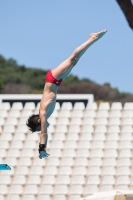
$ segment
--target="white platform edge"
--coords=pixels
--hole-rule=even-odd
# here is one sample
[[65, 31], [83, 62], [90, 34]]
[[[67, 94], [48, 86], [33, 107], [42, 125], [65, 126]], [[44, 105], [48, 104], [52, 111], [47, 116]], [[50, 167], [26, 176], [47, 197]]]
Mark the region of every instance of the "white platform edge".
[[[42, 96], [41, 94], [0, 94], [0, 104], [1, 104], [3, 100], [30, 100], [34, 99], [35, 100], [41, 100]], [[94, 102], [94, 95], [92, 94], [57, 94], [57, 100], [70, 100], [68, 99], [75, 100], [88, 100], [89, 105], [90, 103]]]

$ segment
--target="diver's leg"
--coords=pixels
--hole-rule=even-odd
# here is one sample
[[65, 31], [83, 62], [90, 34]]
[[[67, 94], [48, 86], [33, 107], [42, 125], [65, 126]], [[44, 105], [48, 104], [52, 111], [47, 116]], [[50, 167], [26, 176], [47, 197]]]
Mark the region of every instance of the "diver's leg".
[[52, 75], [58, 80], [62, 78], [62, 79], [66, 78], [71, 71], [72, 69], [76, 64], [80, 58], [84, 53], [90, 46], [104, 35], [107, 31], [108, 30], [104, 30], [102, 31], [97, 33], [93, 33], [91, 34], [90, 35], [87, 41], [82, 44], [74, 50], [74, 52], [70, 55], [71, 56], [59, 65], [56, 68], [52, 69]]

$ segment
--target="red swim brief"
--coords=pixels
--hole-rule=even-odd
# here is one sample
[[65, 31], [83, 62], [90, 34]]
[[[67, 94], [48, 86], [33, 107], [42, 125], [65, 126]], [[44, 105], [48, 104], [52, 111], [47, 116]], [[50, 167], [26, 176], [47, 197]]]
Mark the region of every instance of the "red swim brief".
[[50, 82], [53, 83], [58, 86], [61, 84], [62, 80], [63, 79], [58, 80], [53, 77], [51, 70], [49, 71], [48, 71], [45, 78], [46, 82]]

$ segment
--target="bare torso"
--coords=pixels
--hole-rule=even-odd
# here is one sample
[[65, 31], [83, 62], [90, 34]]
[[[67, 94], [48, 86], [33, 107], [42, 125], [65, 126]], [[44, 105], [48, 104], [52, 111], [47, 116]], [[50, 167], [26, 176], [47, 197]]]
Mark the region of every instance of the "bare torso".
[[[49, 82], [46, 82], [44, 88], [44, 90], [42, 98], [40, 102], [39, 116], [42, 112], [43, 112], [45, 111], [46, 115], [47, 120], [53, 112], [55, 107], [56, 101], [56, 96], [58, 88], [58, 86], [56, 86], [56, 85]], [[47, 126], [48, 128], [49, 124], [47, 121]]]

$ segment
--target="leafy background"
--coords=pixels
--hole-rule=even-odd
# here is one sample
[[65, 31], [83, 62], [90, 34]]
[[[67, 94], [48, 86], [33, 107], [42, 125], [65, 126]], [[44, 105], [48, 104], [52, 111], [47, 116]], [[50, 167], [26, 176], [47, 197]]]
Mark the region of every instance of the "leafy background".
[[[11, 59], [5, 59], [1, 54], [0, 57], [0, 93], [3, 94], [42, 94], [43, 92], [44, 87], [45, 83], [45, 76], [47, 72], [46, 70], [35, 68], [29, 68], [23, 65], [18, 65], [15, 59], [9, 58]], [[123, 103], [133, 101], [133, 95], [129, 93], [121, 92], [116, 88], [112, 88], [110, 84], [109, 83], [105, 83], [102, 85], [98, 84], [93, 81], [89, 79], [80, 79], [76, 76], [73, 76], [71, 73], [62, 83], [58, 90], [59, 95], [60, 94], [94, 94], [95, 100], [96, 102], [106, 101], [110, 102], [119, 101]]]

